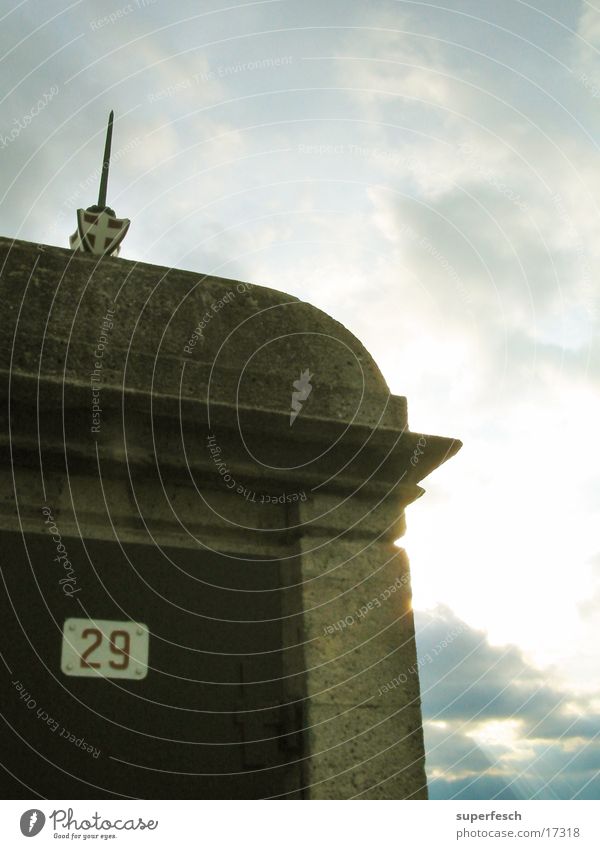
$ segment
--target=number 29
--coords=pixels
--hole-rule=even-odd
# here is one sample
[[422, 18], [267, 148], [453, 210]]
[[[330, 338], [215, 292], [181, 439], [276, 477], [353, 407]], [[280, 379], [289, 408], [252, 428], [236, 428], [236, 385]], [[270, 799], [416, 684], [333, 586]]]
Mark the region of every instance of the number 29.
[[[124, 630], [113, 630], [109, 636], [109, 647], [110, 651], [117, 659], [109, 659], [108, 663], [111, 668], [118, 670], [124, 670], [128, 668], [130, 659], [130, 634]], [[101, 668], [101, 662], [97, 661], [89, 660], [90, 655], [99, 648], [103, 640], [103, 635], [101, 631], [95, 628], [85, 628], [82, 633], [82, 639], [93, 638], [92, 642], [81, 655], [80, 664], [81, 668]]]

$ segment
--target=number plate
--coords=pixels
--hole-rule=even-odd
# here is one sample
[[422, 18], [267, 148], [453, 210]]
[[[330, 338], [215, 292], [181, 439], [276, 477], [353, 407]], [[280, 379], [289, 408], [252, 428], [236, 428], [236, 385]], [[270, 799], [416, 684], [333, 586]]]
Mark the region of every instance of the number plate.
[[61, 666], [63, 673], [69, 676], [93, 676], [105, 678], [120, 678], [141, 680], [146, 677], [148, 670], [149, 631], [145, 624], [128, 621], [96, 620], [77, 618], [69, 618], [64, 622], [62, 647]]

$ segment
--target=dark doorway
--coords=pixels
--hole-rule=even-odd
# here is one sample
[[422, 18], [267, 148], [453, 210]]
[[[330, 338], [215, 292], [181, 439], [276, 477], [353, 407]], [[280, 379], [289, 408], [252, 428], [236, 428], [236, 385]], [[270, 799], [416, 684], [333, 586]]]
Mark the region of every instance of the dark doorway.
[[[2, 735], [3, 798], [22, 798], [34, 794], [47, 798], [234, 798], [301, 797], [302, 778], [302, 703], [287, 697], [282, 633], [281, 563], [239, 558], [206, 550], [108, 542], [61, 537], [70, 565], [71, 583], [66, 583], [65, 559], [57, 559], [57, 544], [50, 534], [25, 536], [2, 532], [0, 543], [4, 581], [1, 610], [4, 687]], [[141, 622], [149, 627], [149, 674], [142, 680], [69, 677], [61, 671], [62, 624], [70, 617]]]

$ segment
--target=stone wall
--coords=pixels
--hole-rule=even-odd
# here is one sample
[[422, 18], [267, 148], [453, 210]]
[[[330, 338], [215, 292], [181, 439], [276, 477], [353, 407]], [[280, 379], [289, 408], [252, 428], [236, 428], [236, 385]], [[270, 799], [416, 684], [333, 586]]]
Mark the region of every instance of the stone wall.
[[[207, 553], [226, 558], [246, 558], [279, 564], [281, 612], [279, 650], [282, 654], [280, 713], [287, 718], [276, 730], [287, 765], [276, 793], [296, 798], [426, 798], [423, 743], [408, 561], [394, 542], [404, 532], [404, 508], [423, 493], [419, 481], [458, 450], [459, 441], [409, 431], [405, 399], [391, 395], [379, 370], [360, 342], [338, 323], [309, 304], [264, 287], [116, 259], [100, 260], [52, 247], [0, 240], [0, 268], [6, 329], [1, 342], [3, 414], [0, 528], [26, 538], [44, 533], [40, 508], [49, 504], [65, 539], [98, 540]], [[312, 390], [290, 425], [292, 386], [308, 368]], [[90, 616], [102, 616], [89, 592], [78, 599]], [[21, 632], [27, 632], [27, 610], [15, 610]], [[38, 639], [58, 640], [52, 628]], [[152, 674], [148, 675], [145, 692], [152, 698]], [[147, 624], [160, 640], [159, 621]], [[11, 666], [20, 667], [17, 643]], [[182, 718], [183, 738], [190, 718]]]

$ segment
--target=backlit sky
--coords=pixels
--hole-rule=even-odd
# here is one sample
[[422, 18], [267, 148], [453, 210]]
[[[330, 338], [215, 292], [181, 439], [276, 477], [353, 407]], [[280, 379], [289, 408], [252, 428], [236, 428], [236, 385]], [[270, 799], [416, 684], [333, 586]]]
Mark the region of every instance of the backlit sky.
[[[450, 0], [439, 4], [402, 0], [271, 0], [243, 3], [148, 0], [27, 1], [0, 5], [2, 95], [0, 113], [0, 234], [65, 246], [75, 226], [75, 208], [94, 204], [107, 113], [116, 112], [108, 203], [132, 224], [121, 254], [126, 258], [249, 280], [285, 290], [325, 310], [353, 331], [373, 354], [394, 393], [407, 396], [412, 430], [458, 437], [465, 443], [459, 455], [424, 482], [428, 494], [409, 508], [405, 546], [411, 558], [420, 652], [457, 632], [449, 648], [421, 672], [432, 796], [595, 797], [600, 793], [600, 699], [598, 634], [600, 626], [600, 414], [598, 329], [600, 318], [600, 6], [578, 0]], [[45, 94], [47, 103], [29, 122], [22, 121]]]

